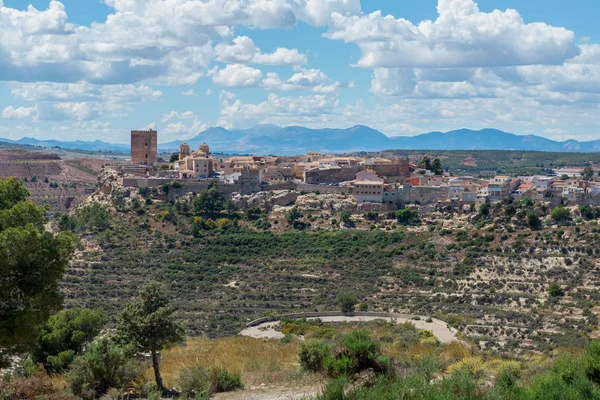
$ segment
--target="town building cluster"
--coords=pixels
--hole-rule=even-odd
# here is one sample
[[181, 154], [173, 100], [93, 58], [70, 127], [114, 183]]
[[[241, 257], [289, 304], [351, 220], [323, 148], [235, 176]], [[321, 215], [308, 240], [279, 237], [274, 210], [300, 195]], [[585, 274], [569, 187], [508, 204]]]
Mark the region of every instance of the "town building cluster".
[[187, 143], [180, 144], [178, 158], [167, 162], [157, 159], [157, 131], [131, 131], [131, 166], [120, 168], [126, 183], [132, 186], [157, 186], [165, 182], [179, 180], [195, 187], [199, 185], [217, 183], [224, 192], [245, 194], [284, 189], [331, 193], [345, 193], [353, 195], [357, 202], [368, 202], [431, 205], [454, 205], [493, 203], [511, 199], [518, 200], [526, 198], [558, 204], [565, 201], [572, 205], [600, 205], [600, 185], [580, 178], [575, 170], [561, 178], [554, 176], [526, 176], [520, 177], [496, 176], [491, 179], [480, 179], [466, 176], [456, 177], [447, 172], [437, 175], [430, 171], [419, 169], [406, 158], [359, 157], [331, 155], [312, 152], [299, 156], [237, 156], [214, 158], [207, 143], [203, 143], [193, 151]]

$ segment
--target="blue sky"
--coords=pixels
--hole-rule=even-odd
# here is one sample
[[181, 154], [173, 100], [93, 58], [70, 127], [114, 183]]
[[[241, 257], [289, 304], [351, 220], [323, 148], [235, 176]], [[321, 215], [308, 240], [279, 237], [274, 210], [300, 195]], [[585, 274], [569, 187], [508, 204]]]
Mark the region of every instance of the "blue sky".
[[496, 128], [520, 134], [532, 133], [558, 140], [590, 140], [600, 138], [600, 26], [597, 22], [600, 3], [589, 0], [481, 0], [477, 2], [470, 0], [242, 0], [0, 0], [0, 138], [30, 137], [128, 142], [130, 129], [153, 127], [158, 130], [161, 142], [192, 137], [209, 126], [243, 128], [266, 123], [315, 127], [346, 127], [364, 123], [390, 136], [413, 135], [434, 130]]

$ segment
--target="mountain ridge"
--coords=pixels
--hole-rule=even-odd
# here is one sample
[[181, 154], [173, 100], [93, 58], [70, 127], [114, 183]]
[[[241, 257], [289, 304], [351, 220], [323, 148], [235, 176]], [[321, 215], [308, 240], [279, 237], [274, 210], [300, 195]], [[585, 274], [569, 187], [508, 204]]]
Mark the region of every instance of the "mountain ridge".
[[[193, 148], [197, 148], [202, 142], [208, 143], [213, 151], [227, 153], [246, 153], [292, 155], [315, 151], [335, 153], [346, 153], [364, 151], [376, 151], [396, 149], [417, 150], [506, 150], [568, 152], [593, 152], [600, 151], [600, 140], [582, 142], [572, 139], [557, 141], [533, 134], [519, 135], [491, 128], [476, 130], [464, 128], [445, 132], [435, 131], [414, 136], [399, 136], [389, 137], [379, 131], [364, 125], [357, 125], [343, 129], [331, 128], [315, 129], [298, 126], [281, 127], [274, 125], [258, 125], [247, 129], [228, 129], [221, 127], [211, 127], [186, 140], [177, 140], [159, 144], [159, 151], [177, 151], [181, 143], [186, 142]], [[60, 147], [66, 149], [129, 153], [129, 144], [115, 144], [99, 140], [91, 141], [80, 141], [43, 140], [27, 137], [18, 140], [0, 139], [5, 142], [46, 147]]]

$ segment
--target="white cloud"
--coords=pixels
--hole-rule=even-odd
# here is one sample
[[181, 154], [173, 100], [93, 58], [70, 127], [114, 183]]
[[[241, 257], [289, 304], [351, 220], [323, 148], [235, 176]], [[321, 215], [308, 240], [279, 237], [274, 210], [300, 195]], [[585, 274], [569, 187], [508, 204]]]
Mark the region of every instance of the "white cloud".
[[230, 63], [247, 63], [252, 61], [258, 51], [252, 39], [246, 36], [240, 36], [233, 39], [232, 43], [220, 43], [214, 48], [217, 56], [216, 59], [221, 62]]
[[327, 75], [318, 69], [310, 69], [296, 68], [295, 72], [288, 80], [284, 81], [279, 78], [278, 74], [274, 73], [268, 73], [265, 79], [261, 82], [260, 86], [267, 90], [292, 91], [297, 91], [306, 90], [319, 93], [330, 93], [346, 87], [352, 87], [354, 83], [348, 83], [332, 82]]
[[201, 122], [198, 118], [194, 118], [194, 120], [188, 124], [187, 124], [182, 121], [170, 123], [161, 129], [161, 135], [169, 139], [174, 139], [178, 138], [182, 134], [187, 137], [195, 136], [202, 131], [208, 128], [207, 124]]
[[[122, 84], [146, 81], [178, 85], [193, 84], [202, 76], [214, 58], [213, 41], [231, 37], [236, 26], [264, 29], [292, 27], [299, 21], [320, 25], [327, 23], [335, 10], [343, 14], [360, 11], [359, 0], [180, 0], [158, 1], [136, 0], [105, 0], [114, 10], [105, 21], [82, 26], [67, 23], [67, 14], [62, 3], [52, 0], [47, 10], [38, 10], [31, 6], [25, 11], [4, 7], [0, 7], [0, 80], [19, 81], [89, 82], [100, 84]], [[263, 57], [262, 62], [281, 64], [296, 64], [306, 59], [292, 50], [284, 49]]]
[[37, 107], [23, 107], [15, 108], [12, 106], [8, 106], [3, 110], [2, 114], [2, 118], [7, 119], [31, 119], [35, 120], [38, 116], [38, 112]]
[[251, 125], [259, 123], [273, 123], [278, 124], [285, 120], [288, 123], [319, 119], [323, 121], [338, 105], [338, 100], [334, 97], [323, 95], [316, 95], [292, 97], [285, 97], [274, 94], [270, 94], [266, 101], [256, 104], [248, 103], [244, 103], [238, 99], [233, 94], [226, 92], [222, 92], [220, 96], [221, 106], [221, 113], [218, 125], [225, 126], [235, 124]]
[[262, 53], [256, 54], [253, 60], [256, 64], [273, 65], [275, 66], [280, 65], [302, 65], [307, 63], [307, 59], [305, 55], [299, 53], [298, 49], [277, 48], [274, 53], [268, 53], [264, 54]]
[[212, 81], [214, 84], [230, 88], [249, 87], [257, 86], [262, 77], [262, 73], [260, 70], [241, 64], [229, 64], [224, 68], [218, 70], [212, 77]]
[[240, 36], [233, 39], [231, 43], [220, 43], [215, 47], [216, 59], [221, 62], [230, 63], [252, 63], [268, 65], [301, 65], [307, 62], [306, 56], [299, 53], [297, 49], [278, 48], [274, 53], [261, 53], [259, 48], [256, 47], [252, 39], [246, 36]]
[[187, 89], [189, 90], [185, 90], [182, 92], [182, 96], [195, 96], [197, 95], [194, 90], [195, 89]]
[[329, 30], [324, 35], [329, 38], [357, 44], [363, 52], [357, 66], [372, 68], [410, 67], [415, 68], [462, 68], [512, 66], [537, 64], [560, 65], [566, 60], [579, 55], [580, 49], [576, 43], [574, 33], [563, 28], [557, 28], [541, 23], [526, 24], [517, 11], [509, 9], [503, 12], [498, 10], [488, 13], [481, 12], [473, 0], [439, 0], [438, 5], [439, 18], [435, 21], [423, 21], [416, 26], [406, 19], [396, 19], [391, 15], [383, 16], [379, 10], [368, 15], [344, 15], [334, 12]]
[[121, 104], [107, 103], [81, 102], [57, 102], [55, 103], [41, 103], [38, 105], [39, 111], [39, 120], [54, 120], [58, 121], [65, 120], [85, 121], [94, 120], [107, 115], [112, 117], [125, 116], [131, 110]]
[[179, 112], [175, 111], [171, 111], [170, 113], [164, 114], [161, 120], [161, 122], [166, 122], [175, 119], [189, 119], [196, 118], [196, 114], [191, 111]]
[[40, 83], [16, 83], [12, 85], [11, 95], [18, 99], [28, 101], [55, 101], [98, 102], [131, 103], [149, 100], [156, 100], [162, 96], [162, 92], [145, 85], [94, 85], [86, 82], [68, 83], [38, 82]]

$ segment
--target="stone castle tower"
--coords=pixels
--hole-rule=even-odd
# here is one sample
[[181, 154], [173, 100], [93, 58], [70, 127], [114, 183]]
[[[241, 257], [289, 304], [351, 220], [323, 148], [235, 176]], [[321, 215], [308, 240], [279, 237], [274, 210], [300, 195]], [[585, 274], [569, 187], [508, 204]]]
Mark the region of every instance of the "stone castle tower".
[[157, 162], [158, 153], [157, 150], [157, 131], [151, 129], [146, 131], [131, 131], [131, 162], [134, 164], [138, 164], [151, 165]]

